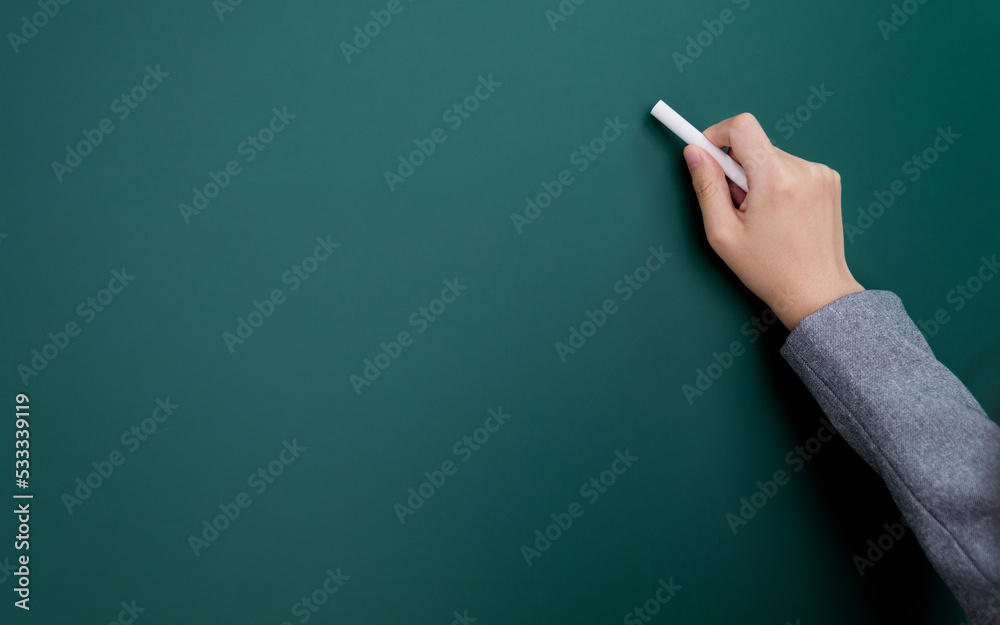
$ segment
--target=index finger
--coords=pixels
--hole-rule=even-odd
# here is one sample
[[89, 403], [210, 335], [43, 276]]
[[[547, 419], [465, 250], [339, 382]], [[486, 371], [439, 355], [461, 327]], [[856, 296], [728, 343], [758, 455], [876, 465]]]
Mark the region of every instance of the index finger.
[[766, 157], [773, 148], [771, 142], [754, 116], [749, 113], [743, 113], [718, 123], [705, 130], [703, 134], [714, 144], [721, 148], [728, 147], [734, 148], [740, 156], [742, 166], [749, 174], [760, 167]]

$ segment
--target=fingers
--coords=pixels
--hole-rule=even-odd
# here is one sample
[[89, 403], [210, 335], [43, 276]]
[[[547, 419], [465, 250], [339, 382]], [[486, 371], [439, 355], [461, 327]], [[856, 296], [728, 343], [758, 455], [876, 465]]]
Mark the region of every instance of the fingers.
[[705, 130], [704, 134], [711, 142], [720, 147], [730, 147], [739, 154], [744, 168], [749, 174], [762, 166], [764, 159], [773, 147], [765, 132], [755, 118], [750, 113], [744, 113], [718, 123]]
[[733, 203], [729, 185], [721, 166], [703, 150], [697, 146], [689, 145], [684, 150], [684, 157], [688, 164], [703, 217], [707, 237], [711, 246], [718, 252], [719, 246], [731, 239], [739, 222]]
[[742, 209], [747, 195], [745, 191], [733, 182], [727, 178], [730, 194], [734, 203], [735, 204]]
[[[735, 183], [727, 179], [731, 195], [736, 206], [743, 208], [743, 204], [747, 196], [747, 193]], [[728, 154], [735, 161], [742, 166], [742, 163], [738, 155], [734, 149], [730, 147]]]

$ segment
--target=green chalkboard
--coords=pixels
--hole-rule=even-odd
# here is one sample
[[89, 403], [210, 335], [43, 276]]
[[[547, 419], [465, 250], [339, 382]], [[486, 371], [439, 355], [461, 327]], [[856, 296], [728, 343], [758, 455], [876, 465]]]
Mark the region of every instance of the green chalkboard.
[[0, 8], [3, 149], [0, 153], [0, 338], [5, 494], [16, 511], [0, 520], [4, 623], [553, 623], [959, 623], [962, 611], [928, 563], [875, 473], [824, 426], [820, 409], [777, 352], [788, 333], [710, 251], [677, 139], [648, 114], [661, 98], [699, 127], [752, 111], [777, 146], [842, 173], [848, 262], [864, 287], [896, 291], [942, 361], [966, 383], [994, 420], [1000, 413], [1000, 282], [976, 278], [1000, 251], [994, 194], [999, 59], [993, 44], [1000, 11], [994, 3], [719, 0], [700, 2], [350, 0], [336, 3], [226, 0], [162, 3], [13, 0]]

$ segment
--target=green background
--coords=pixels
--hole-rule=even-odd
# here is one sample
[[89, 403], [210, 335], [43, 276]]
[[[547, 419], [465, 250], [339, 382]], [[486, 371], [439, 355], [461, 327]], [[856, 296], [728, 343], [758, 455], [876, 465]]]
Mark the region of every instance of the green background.
[[[684, 586], [651, 622], [959, 623], [964, 615], [909, 533], [861, 577], [852, 560], [899, 515], [879, 479], [840, 439], [827, 445], [735, 536], [725, 520], [819, 428], [820, 409], [777, 352], [788, 332], [776, 325], [754, 343], [740, 330], [765, 307], [740, 285], [707, 245], [678, 140], [647, 114], [661, 97], [700, 128], [749, 110], [781, 148], [841, 172], [845, 221], [900, 178], [909, 190], [847, 247], [849, 265], [863, 286], [897, 292], [915, 320], [947, 308], [952, 320], [929, 339], [938, 357], [967, 384], [994, 421], [1000, 413], [1000, 282], [990, 282], [959, 312], [945, 298], [1000, 249], [995, 193], [998, 5], [930, 0], [886, 39], [876, 24], [894, 11], [890, 2], [585, 2], [553, 29], [545, 15], [557, 2], [410, 2], [348, 63], [341, 49], [385, 2], [244, 2], [220, 18], [211, 2], [142, 3], [78, 1], [65, 5], [27, 42], [0, 51], [2, 93], [0, 347], [7, 462], [13, 464], [14, 395], [24, 391], [31, 399], [31, 615], [12, 608], [14, 579], [2, 574], [5, 622], [112, 622], [126, 600], [144, 608], [139, 623], [298, 623], [292, 605], [321, 585], [329, 567], [351, 577], [310, 623], [451, 623], [456, 610], [489, 623], [613, 623], [653, 596], [660, 578]], [[574, 500], [586, 511], [530, 568], [519, 550]], [[288, 298], [233, 354], [221, 337], [276, 287]], [[178, 207], [232, 158], [244, 168], [209, 206], [186, 224]], [[620, 308], [564, 365], [553, 348], [608, 297]], [[459, 470], [404, 525], [392, 509], [447, 459]], [[187, 540], [242, 491], [254, 502], [197, 557]], [[681, 389], [737, 339], [748, 349], [704, 395], [689, 403]], [[348, 380], [403, 330], [414, 342], [359, 396]], [[17, 369], [71, 320], [83, 331], [25, 386]], [[574, 182], [520, 234], [510, 218], [565, 168]], [[107, 116], [116, 128], [60, 183], [51, 166]], [[448, 139], [392, 192], [383, 175], [440, 126]], [[280, 277], [327, 235], [342, 246], [295, 292]], [[295, 118], [251, 163], [244, 162], [236, 147], [284, 106]], [[500, 406], [512, 418], [465, 464], [451, 448]], [[931, 146], [939, 126], [962, 136], [916, 183], [905, 178], [902, 164]], [[170, 75], [122, 121], [110, 112], [111, 103], [158, 64]], [[626, 450], [639, 458], [595, 504], [586, 504], [578, 489]], [[116, 449], [126, 461], [70, 514], [62, 498]], [[612, 288], [660, 245], [674, 255], [626, 302]], [[136, 279], [90, 324], [76, 313], [122, 266]], [[468, 289], [420, 335], [407, 320], [455, 278]], [[119, 439], [165, 398], [181, 406], [133, 453]], [[617, 116], [628, 128], [582, 173], [569, 158]], [[490, 75], [502, 85], [455, 131], [441, 117]], [[246, 481], [294, 439], [306, 449], [259, 495]], [[673, 57], [727, 8], [736, 18], [681, 72]], [[822, 85], [834, 94], [788, 139], [775, 125]], [[1, 30], [18, 33], [39, 5], [19, 0], [0, 9]], [[0, 519], [0, 561], [15, 562], [13, 517]]]

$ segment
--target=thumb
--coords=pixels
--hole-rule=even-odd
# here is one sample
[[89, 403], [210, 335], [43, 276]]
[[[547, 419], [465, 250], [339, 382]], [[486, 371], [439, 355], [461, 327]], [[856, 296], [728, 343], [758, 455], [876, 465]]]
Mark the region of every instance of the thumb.
[[707, 237], [714, 250], [716, 242], [729, 238], [739, 221], [734, 206], [728, 183], [721, 166], [702, 149], [692, 144], [684, 148], [684, 157], [688, 164], [693, 183], [702, 213]]

